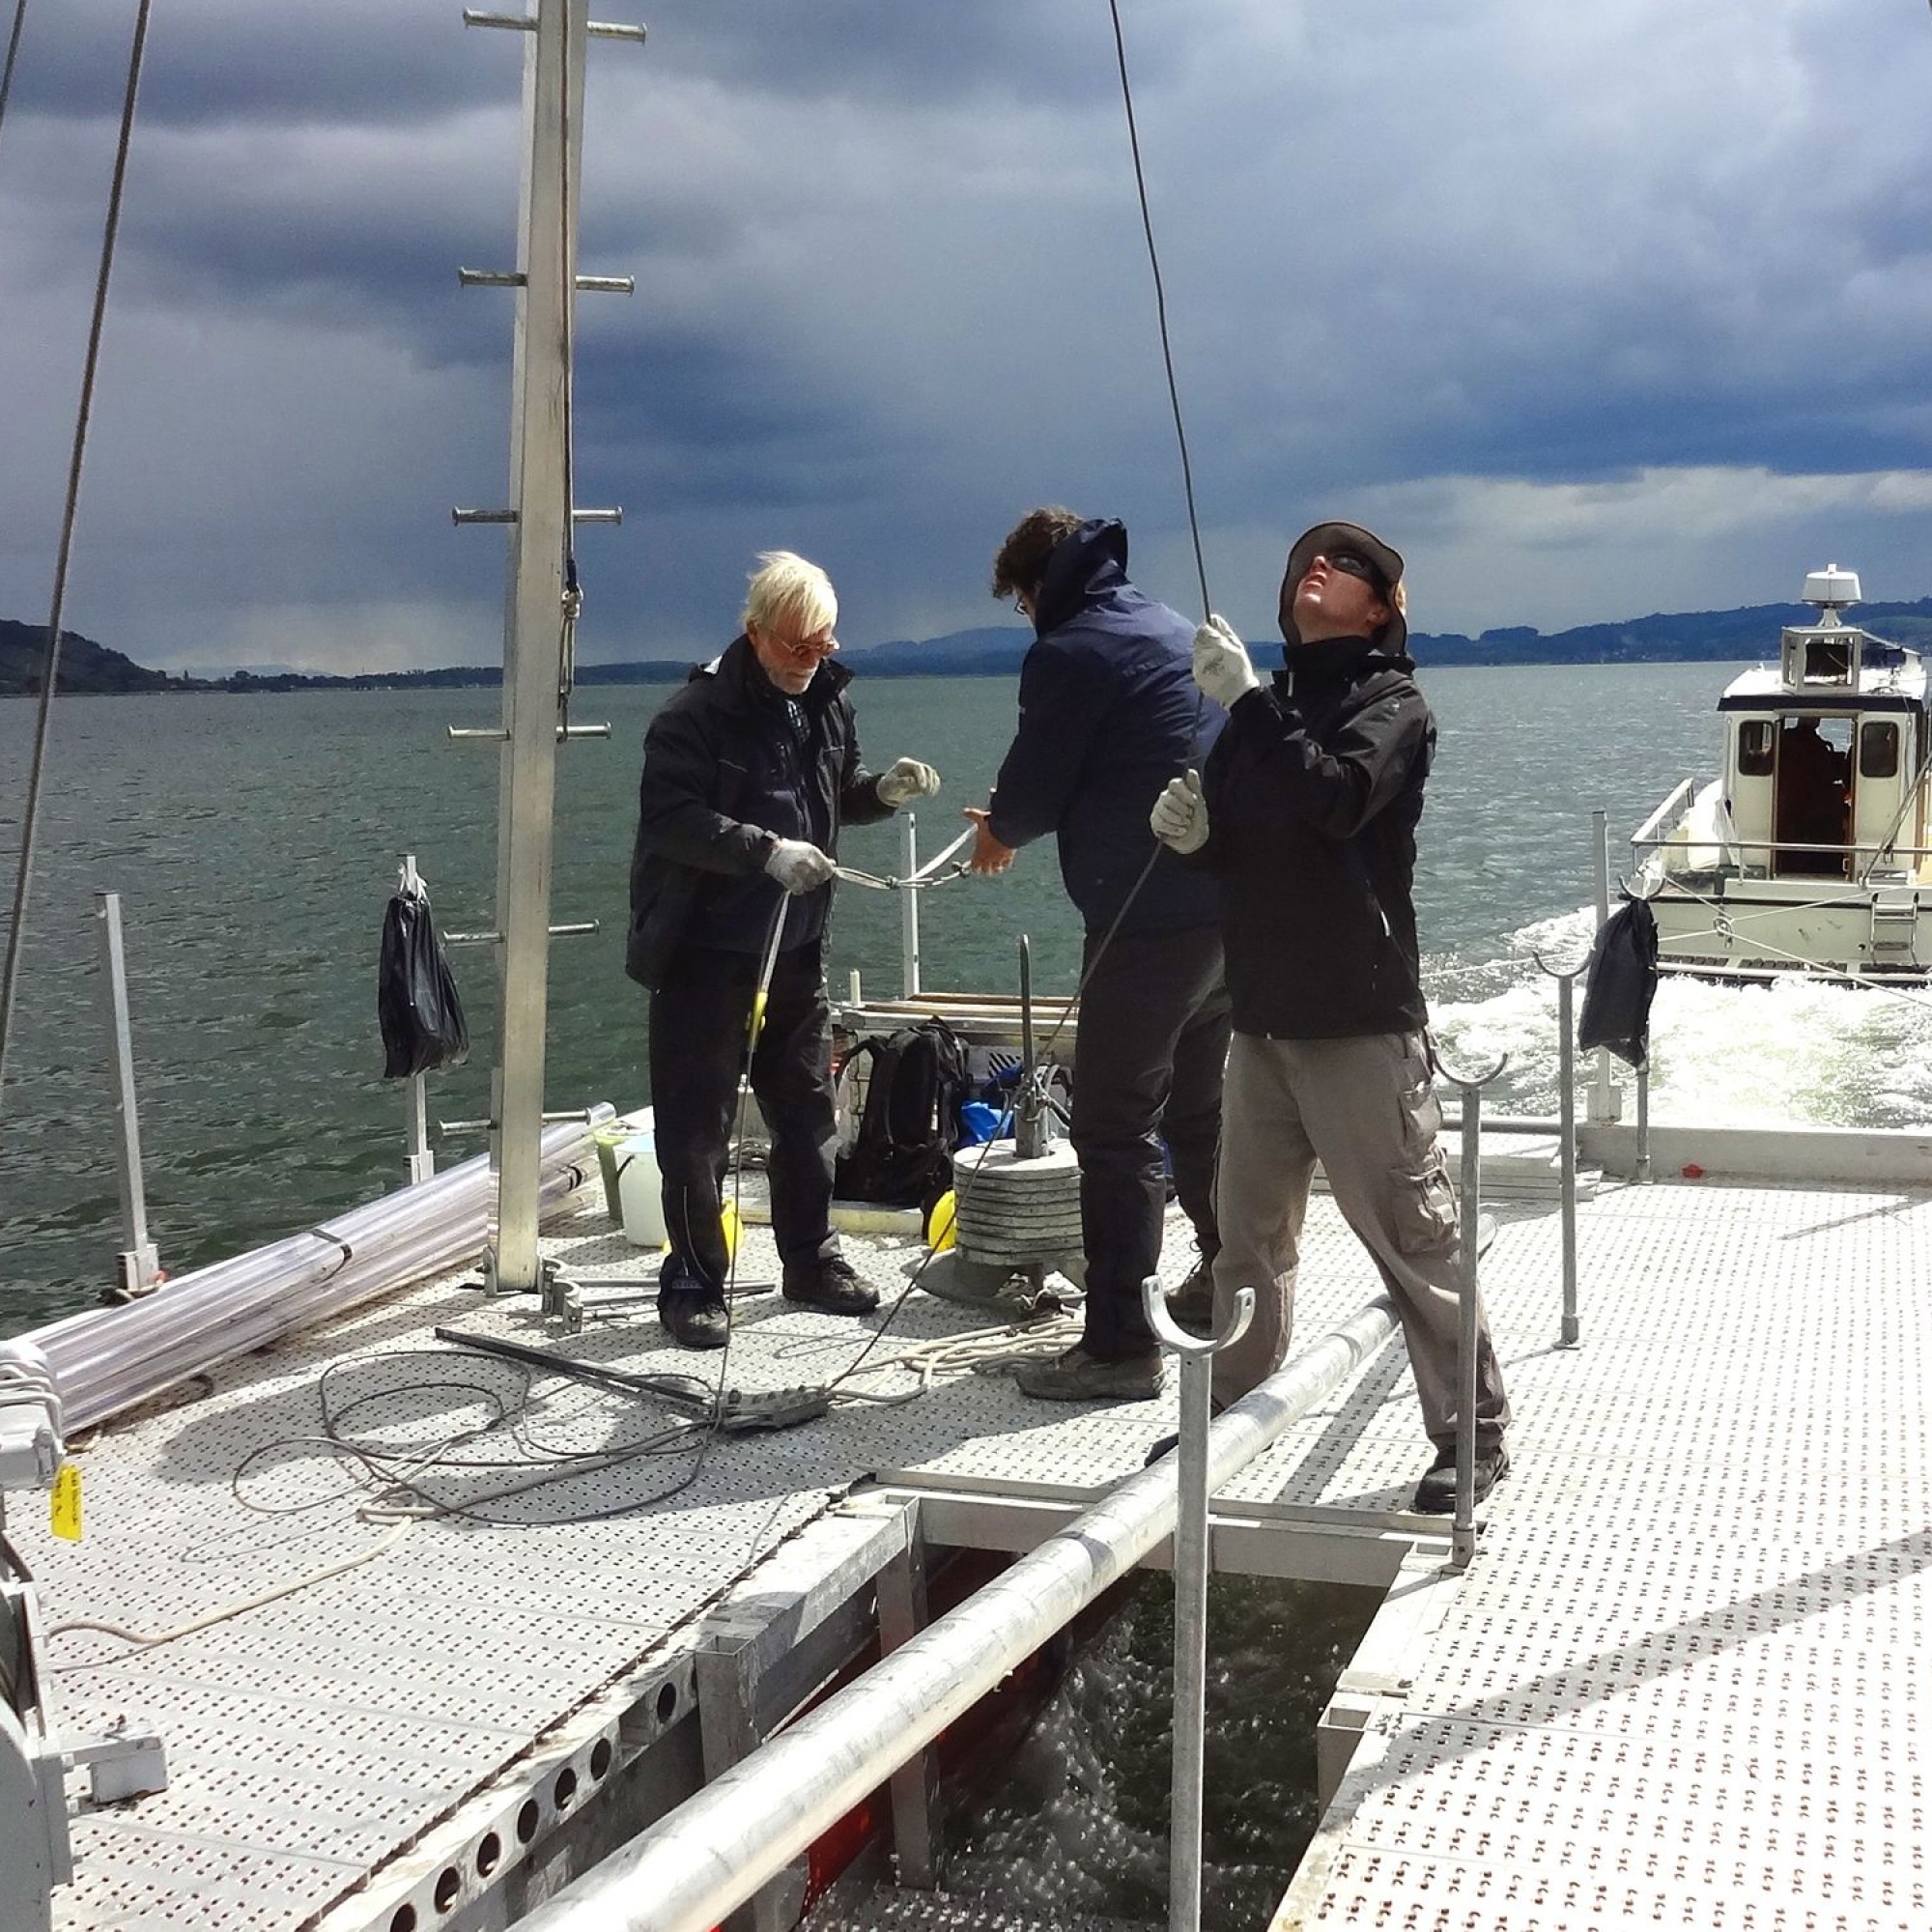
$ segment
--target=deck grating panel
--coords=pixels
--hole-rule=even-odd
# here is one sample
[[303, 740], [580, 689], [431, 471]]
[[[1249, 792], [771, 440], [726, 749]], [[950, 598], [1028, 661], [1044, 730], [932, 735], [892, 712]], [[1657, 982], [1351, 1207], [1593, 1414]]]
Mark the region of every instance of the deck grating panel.
[[[1918, 1193], [1703, 1184], [1604, 1189], [1581, 1208], [1582, 1349], [1557, 1351], [1559, 1244], [1552, 1204], [1505, 1204], [1484, 1279], [1519, 1417], [1481, 1558], [1417, 1667], [1405, 1701], [1386, 1708], [1294, 1894], [1303, 1924], [1398, 1928], [1925, 1926], [1925, 1662], [1932, 1551], [1925, 1359], [1932, 1302], [1920, 1286], [1932, 1201]], [[631, 1462], [570, 1485], [571, 1510], [634, 1510], [603, 1523], [559, 1523], [555, 1490], [507, 1506], [518, 1525], [424, 1521], [371, 1564], [144, 1656], [89, 1634], [59, 1639], [61, 1719], [79, 1731], [135, 1713], [169, 1738], [171, 1791], [75, 1829], [84, 1875], [59, 1902], [61, 1928], [298, 1927], [495, 1777], [573, 1709], [638, 1666], [757, 1559], [877, 1468], [1083, 1486], [1137, 1468], [1149, 1440], [1173, 1426], [1174, 1398], [1115, 1408], [1030, 1404], [999, 1374], [948, 1381], [905, 1407], [845, 1406], [812, 1428], [715, 1445], [688, 1489], [648, 1504], [693, 1467], [691, 1453]], [[344, 1499], [268, 1518], [237, 1501], [292, 1511], [342, 1488], [346, 1475], [317, 1434], [317, 1376], [328, 1364], [361, 1429], [429, 1449], [521, 1391], [517, 1372], [467, 1360], [452, 1389], [420, 1390], [437, 1321], [492, 1330], [642, 1370], [717, 1376], [719, 1361], [668, 1348], [647, 1304], [565, 1343], [523, 1301], [487, 1301], [456, 1276], [358, 1313], [327, 1333], [220, 1370], [213, 1391], [110, 1428], [85, 1452], [90, 1537], [73, 1549], [20, 1528], [49, 1613], [158, 1629], [366, 1549], [381, 1533]], [[1231, 1488], [1242, 1498], [1400, 1507], [1428, 1457], [1400, 1344], [1387, 1348]], [[742, 1388], [777, 1388], [839, 1374], [876, 1325], [826, 1319], [764, 1294], [745, 1301], [725, 1374]], [[1304, 1343], [1348, 1318], [1378, 1284], [1324, 1197], [1312, 1209], [1297, 1328]], [[526, 1425], [544, 1444], [578, 1450], [637, 1440], [665, 1415], [615, 1396], [546, 1387]], [[586, 1209], [546, 1242], [585, 1279], [651, 1265]], [[977, 1317], [914, 1295], [873, 1359], [959, 1335]], [[893, 1238], [849, 1244], [871, 1280], [895, 1294], [914, 1245]], [[438, 1496], [471, 1503], [503, 1473], [469, 1469], [430, 1479]], [[777, 1274], [768, 1234], [750, 1233], [746, 1274]], [[913, 1378], [890, 1367], [864, 1385], [898, 1394]], [[1177, 1279], [1192, 1257], [1176, 1239], [1166, 1271]]]

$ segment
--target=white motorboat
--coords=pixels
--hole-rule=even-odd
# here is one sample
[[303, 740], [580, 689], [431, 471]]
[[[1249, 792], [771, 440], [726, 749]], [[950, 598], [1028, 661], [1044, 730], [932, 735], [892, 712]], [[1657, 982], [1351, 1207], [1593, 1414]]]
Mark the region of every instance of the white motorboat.
[[1932, 968], [1932, 745], [1926, 664], [1919, 654], [1844, 621], [1840, 614], [1861, 599], [1858, 575], [1832, 565], [1806, 577], [1803, 599], [1819, 612], [1815, 623], [1784, 628], [1776, 663], [1761, 665], [1732, 680], [1718, 702], [1724, 732], [1720, 776], [1703, 784], [1681, 782], [1632, 838], [1639, 864], [1633, 889], [1648, 898], [1657, 921], [1662, 970], [1716, 977], [1923, 978]]

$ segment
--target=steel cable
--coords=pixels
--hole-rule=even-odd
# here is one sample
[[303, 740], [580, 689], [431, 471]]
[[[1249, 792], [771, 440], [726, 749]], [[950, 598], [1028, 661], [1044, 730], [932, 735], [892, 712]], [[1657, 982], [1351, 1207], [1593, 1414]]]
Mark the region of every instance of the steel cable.
[[4, 969], [0, 971], [0, 1116], [5, 1112], [5, 1068], [12, 1033], [54, 695], [57, 685], [63, 619], [83, 466], [122, 208], [152, 0], [140, 0], [135, 23], [71, 451], [47, 632], [46, 660], [41, 690]]
[[26, 0], [17, 0], [4, 66], [0, 71], [0, 125], [4, 125], [5, 117], [17, 59], [26, 10]]

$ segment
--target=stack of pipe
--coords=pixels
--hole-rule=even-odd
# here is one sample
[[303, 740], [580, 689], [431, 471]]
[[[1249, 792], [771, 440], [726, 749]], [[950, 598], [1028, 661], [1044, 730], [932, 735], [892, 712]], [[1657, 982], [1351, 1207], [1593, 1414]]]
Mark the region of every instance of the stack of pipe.
[[[24, 1337], [43, 1351], [61, 1397], [69, 1433], [92, 1425], [233, 1357], [254, 1351], [402, 1286], [478, 1260], [492, 1233], [497, 1182], [486, 1154], [270, 1245], [180, 1277], [142, 1300], [63, 1319]], [[598, 1173], [592, 1129], [614, 1117], [614, 1109], [600, 1104], [582, 1121], [546, 1128], [541, 1139], [540, 1211], [554, 1211]]]

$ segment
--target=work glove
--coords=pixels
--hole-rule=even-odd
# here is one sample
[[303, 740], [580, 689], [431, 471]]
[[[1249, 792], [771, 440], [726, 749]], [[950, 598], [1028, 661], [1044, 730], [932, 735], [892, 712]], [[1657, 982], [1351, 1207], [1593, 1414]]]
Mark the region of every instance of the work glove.
[[811, 842], [779, 838], [763, 863], [763, 870], [790, 894], [808, 893], [825, 884], [834, 877], [834, 861]]
[[[1190, 768], [1183, 777], [1172, 779], [1156, 800], [1150, 816], [1150, 825], [1156, 838], [1181, 855], [1195, 853], [1206, 841], [1208, 835], [1208, 816], [1198, 772]], [[1240, 662], [1247, 664], [1244, 653]]]
[[910, 757], [900, 757], [876, 781], [876, 793], [881, 804], [895, 810], [916, 799], [935, 795], [941, 787], [940, 776], [933, 767]]
[[1211, 615], [1195, 633], [1192, 645], [1192, 667], [1194, 681], [1206, 696], [1229, 709], [1248, 692], [1258, 688], [1260, 681], [1241, 640], [1222, 617]]

